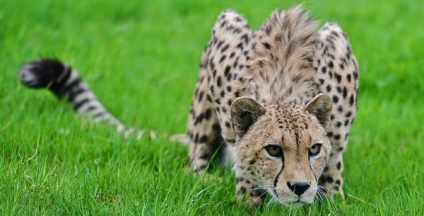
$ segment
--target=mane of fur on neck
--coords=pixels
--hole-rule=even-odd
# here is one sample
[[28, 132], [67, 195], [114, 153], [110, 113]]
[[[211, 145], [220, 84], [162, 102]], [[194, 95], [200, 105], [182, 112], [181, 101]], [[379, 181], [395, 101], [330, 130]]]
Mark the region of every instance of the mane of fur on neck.
[[[263, 104], [285, 103], [288, 102], [298, 104], [304, 104], [304, 99], [299, 101], [299, 95], [305, 91], [309, 91], [313, 82], [312, 77], [314, 72], [312, 64], [314, 52], [314, 47], [316, 39], [318, 23], [312, 20], [310, 16], [299, 6], [285, 11], [279, 10], [272, 13], [270, 17], [254, 35], [251, 42], [251, 60], [248, 69], [244, 75], [247, 79], [245, 84], [249, 86], [246, 90], [250, 94], [255, 97], [257, 101]], [[311, 98], [305, 98], [306, 100]]]

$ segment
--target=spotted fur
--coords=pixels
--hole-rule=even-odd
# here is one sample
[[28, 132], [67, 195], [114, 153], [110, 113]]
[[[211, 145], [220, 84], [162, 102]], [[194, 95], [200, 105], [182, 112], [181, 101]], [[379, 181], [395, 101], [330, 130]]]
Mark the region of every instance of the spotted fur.
[[[188, 135], [190, 139], [190, 168], [202, 173], [217, 152], [217, 157], [224, 165], [233, 162], [236, 175], [236, 192], [242, 200], [247, 199], [249, 203], [257, 205], [261, 203], [265, 193], [270, 194], [273, 199], [288, 206], [294, 206], [313, 202], [318, 193], [343, 193], [343, 165], [342, 154], [345, 149], [350, 129], [356, 114], [359, 68], [345, 33], [335, 23], [327, 23], [318, 31], [318, 24], [300, 6], [285, 11], [281, 10], [275, 11], [259, 30], [252, 32], [246, 20], [234, 11], [228, 10], [221, 13], [212, 30], [212, 38], [204, 50], [200, 64], [200, 72], [193, 99], [188, 124]], [[271, 153], [279, 150], [283, 151], [281, 155]], [[312, 154], [318, 147], [319, 155]]]

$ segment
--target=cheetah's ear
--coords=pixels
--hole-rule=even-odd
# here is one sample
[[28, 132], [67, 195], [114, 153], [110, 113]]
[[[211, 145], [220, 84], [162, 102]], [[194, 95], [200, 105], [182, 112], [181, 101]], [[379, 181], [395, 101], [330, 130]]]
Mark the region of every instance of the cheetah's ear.
[[248, 130], [250, 126], [254, 124], [258, 119], [259, 117], [265, 113], [265, 108], [258, 103], [254, 100], [250, 98], [238, 98], [232, 103], [231, 108], [231, 120], [233, 128], [236, 133], [238, 137], [242, 137]]
[[305, 107], [305, 111], [307, 111], [315, 116], [323, 127], [326, 128], [328, 124], [328, 120], [332, 109], [332, 101], [328, 95], [320, 93], [311, 100]]

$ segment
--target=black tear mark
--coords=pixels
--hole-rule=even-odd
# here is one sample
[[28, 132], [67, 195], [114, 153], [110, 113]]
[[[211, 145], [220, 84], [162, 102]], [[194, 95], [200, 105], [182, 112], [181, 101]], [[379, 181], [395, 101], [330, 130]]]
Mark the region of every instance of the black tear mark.
[[282, 162], [282, 167], [281, 169], [274, 180], [274, 189], [273, 189], [276, 196], [278, 196], [278, 194], [276, 190], [277, 186], [278, 180], [284, 168], [284, 154], [281, 158]]

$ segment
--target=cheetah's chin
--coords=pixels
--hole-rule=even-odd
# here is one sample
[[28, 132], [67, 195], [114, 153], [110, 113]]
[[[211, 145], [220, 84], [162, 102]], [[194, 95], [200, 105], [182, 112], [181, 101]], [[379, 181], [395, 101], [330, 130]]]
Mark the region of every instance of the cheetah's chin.
[[298, 208], [306, 204], [310, 204], [309, 203], [303, 202], [299, 200], [297, 200], [297, 201], [285, 203], [281, 203], [284, 205], [289, 208]]

